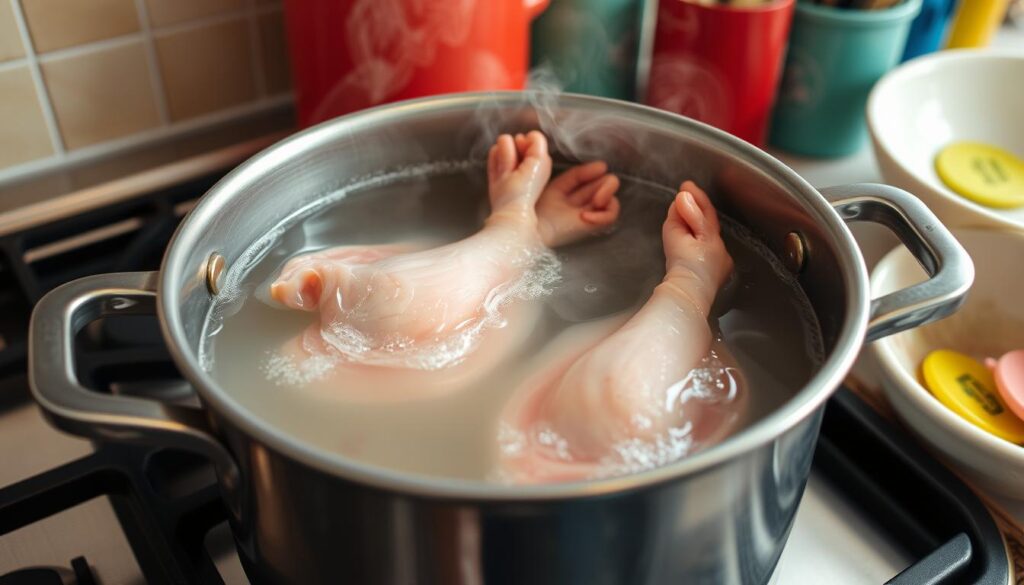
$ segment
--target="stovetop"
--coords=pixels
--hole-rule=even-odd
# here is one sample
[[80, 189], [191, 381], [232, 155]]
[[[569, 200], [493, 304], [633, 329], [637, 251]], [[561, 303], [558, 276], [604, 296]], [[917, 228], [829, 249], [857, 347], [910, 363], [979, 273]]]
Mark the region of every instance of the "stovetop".
[[[156, 269], [172, 230], [201, 194], [223, 174], [223, 170], [81, 214], [0, 236], [0, 463], [0, 585], [48, 583], [112, 584], [161, 583], [247, 583], [238, 561], [209, 464], [188, 453], [125, 445], [94, 445], [48, 428], [29, 397], [25, 374], [27, 325], [31, 307], [48, 289], [75, 278], [101, 272]], [[970, 490], [904, 435], [881, 418], [849, 390], [840, 389], [827, 408], [810, 480], [792, 534], [773, 580], [778, 583], [970, 583], [1005, 585], [1010, 578], [1005, 548], [994, 521]], [[133, 316], [94, 322], [77, 338], [79, 377], [92, 391], [143, 396], [170, 402], [195, 403], [195, 396], [171, 364], [153, 317]]]

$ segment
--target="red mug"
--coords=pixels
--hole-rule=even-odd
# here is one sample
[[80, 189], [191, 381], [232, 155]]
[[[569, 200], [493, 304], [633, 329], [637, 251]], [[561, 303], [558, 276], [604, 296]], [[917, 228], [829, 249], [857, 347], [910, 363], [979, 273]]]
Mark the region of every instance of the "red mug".
[[304, 127], [345, 113], [388, 102], [442, 93], [482, 90], [523, 89], [528, 68], [529, 22], [546, 8], [549, 0], [286, 0], [286, 19], [299, 122]]
[[686, 0], [660, 0], [646, 100], [649, 105], [691, 117], [724, 130], [758, 146], [765, 144], [767, 127], [777, 91], [795, 0], [778, 0], [763, 5], [737, 7], [726, 4], [700, 4]]

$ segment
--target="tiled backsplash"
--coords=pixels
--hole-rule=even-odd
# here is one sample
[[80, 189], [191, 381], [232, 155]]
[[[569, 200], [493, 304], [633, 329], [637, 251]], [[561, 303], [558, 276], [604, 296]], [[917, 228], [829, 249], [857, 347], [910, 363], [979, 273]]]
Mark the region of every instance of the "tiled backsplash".
[[281, 0], [0, 0], [0, 182], [39, 170], [127, 148], [281, 104], [291, 98]]

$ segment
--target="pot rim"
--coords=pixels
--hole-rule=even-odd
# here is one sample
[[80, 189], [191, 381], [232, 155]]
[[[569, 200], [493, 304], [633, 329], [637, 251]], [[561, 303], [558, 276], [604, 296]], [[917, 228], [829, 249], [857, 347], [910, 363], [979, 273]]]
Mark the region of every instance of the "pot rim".
[[180, 278], [187, 278], [188, 250], [225, 205], [264, 173], [259, 168], [275, 164], [360, 127], [436, 111], [475, 108], [483, 101], [500, 106], [523, 106], [527, 92], [506, 91], [450, 94], [388, 104], [336, 118], [300, 132], [269, 147], [237, 167], [210, 189], [177, 229], [163, 257], [157, 299], [159, 323], [173, 360], [200, 396], [204, 405], [250, 436], [294, 460], [325, 473], [375, 488], [424, 497], [480, 501], [528, 501], [594, 497], [641, 489], [711, 469], [770, 442], [815, 412], [841, 383], [856, 358], [866, 333], [869, 304], [868, 278], [864, 261], [849, 229], [827, 200], [792, 169], [753, 145], [701, 122], [648, 106], [606, 98], [567, 93], [558, 95], [558, 107], [582, 106], [612, 108], [625, 116], [658, 123], [701, 138], [706, 144], [751, 162], [802, 196], [810, 213], [825, 229], [836, 244], [835, 254], [847, 293], [845, 319], [833, 348], [814, 376], [782, 406], [721, 443], [670, 464], [642, 472], [602, 479], [541, 485], [508, 485], [480, 480], [455, 479], [403, 472], [364, 463], [304, 442], [250, 414], [243, 404], [224, 391], [191, 352], [177, 308], [181, 305]]

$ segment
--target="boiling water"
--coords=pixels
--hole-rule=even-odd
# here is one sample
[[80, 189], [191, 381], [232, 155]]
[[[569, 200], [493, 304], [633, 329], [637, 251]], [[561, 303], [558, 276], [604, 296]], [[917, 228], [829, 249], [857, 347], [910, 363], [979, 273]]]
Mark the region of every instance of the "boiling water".
[[[557, 250], [559, 279], [545, 283], [544, 295], [512, 305], [502, 317], [508, 325], [485, 332], [478, 352], [451, 371], [413, 371], [364, 379], [355, 374], [330, 378], [326, 384], [291, 370], [279, 351], [319, 318], [317, 314], [276, 308], [267, 299], [267, 286], [287, 259], [300, 253], [340, 245], [372, 245], [414, 240], [438, 243], [460, 240], [478, 231], [487, 210], [483, 169], [460, 170], [457, 164], [442, 172], [401, 174], [332, 197], [339, 201], [263, 240], [247, 260], [231, 268], [226, 289], [211, 313], [202, 360], [223, 388], [256, 417], [309, 444], [379, 466], [424, 474], [475, 479], [495, 479], [498, 421], [508, 400], [529, 378], [577, 348], [605, 337], [643, 304], [664, 273], [660, 227], [673, 193], [661, 187], [625, 179], [619, 194], [623, 204], [619, 223], [610, 233]], [[811, 377], [822, 357], [822, 344], [805, 296], [769, 252], [743, 229], [724, 218], [724, 238], [736, 265], [734, 277], [717, 299], [711, 320], [720, 342], [742, 370], [748, 405], [739, 429], [781, 405]], [[360, 385], [365, 391], [394, 393], [404, 399], [379, 401], [340, 400], [335, 384]]]

